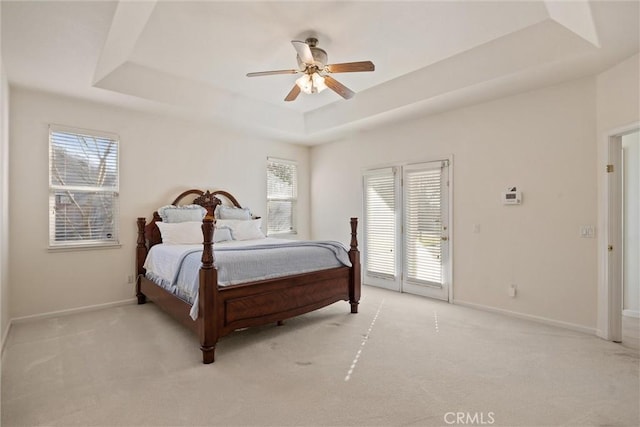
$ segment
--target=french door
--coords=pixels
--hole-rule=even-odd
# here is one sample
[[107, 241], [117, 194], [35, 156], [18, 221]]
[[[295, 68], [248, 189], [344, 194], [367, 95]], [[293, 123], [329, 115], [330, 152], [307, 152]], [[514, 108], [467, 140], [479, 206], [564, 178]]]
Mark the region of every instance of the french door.
[[450, 251], [449, 201], [450, 197], [449, 160], [438, 161], [372, 170], [364, 173], [364, 280], [367, 284], [449, 301], [451, 272]]

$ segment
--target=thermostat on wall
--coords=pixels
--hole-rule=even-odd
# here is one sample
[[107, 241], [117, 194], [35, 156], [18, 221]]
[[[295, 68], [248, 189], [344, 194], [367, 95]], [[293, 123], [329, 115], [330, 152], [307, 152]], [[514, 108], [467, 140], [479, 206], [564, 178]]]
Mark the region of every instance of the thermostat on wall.
[[503, 204], [508, 205], [517, 205], [521, 204], [522, 200], [522, 196], [520, 191], [518, 191], [516, 187], [509, 187], [506, 191], [502, 193], [502, 198]]

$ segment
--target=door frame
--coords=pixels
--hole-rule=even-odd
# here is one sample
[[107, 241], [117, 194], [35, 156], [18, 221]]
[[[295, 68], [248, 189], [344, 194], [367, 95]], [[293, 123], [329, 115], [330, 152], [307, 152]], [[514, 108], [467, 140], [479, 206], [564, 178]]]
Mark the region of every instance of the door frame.
[[[427, 163], [440, 163], [442, 168], [444, 163], [446, 174], [442, 173], [441, 182], [444, 182], [443, 195], [446, 203], [445, 210], [446, 217], [443, 222], [447, 227], [446, 232], [441, 229], [441, 236], [444, 234], [447, 238], [443, 253], [446, 262], [442, 265], [442, 278], [443, 286], [446, 286], [446, 292], [441, 292], [429, 290], [430, 286], [421, 285], [409, 283], [406, 274], [407, 260], [405, 256], [407, 242], [403, 232], [402, 237], [402, 277], [400, 281], [401, 292], [409, 293], [449, 302], [452, 301], [452, 286], [451, 282], [452, 270], [452, 217], [451, 211], [452, 205], [452, 187], [451, 178], [452, 162], [450, 158], [432, 161], [407, 164], [402, 167], [402, 180], [406, 178], [407, 170], [414, 169], [421, 170]], [[401, 187], [402, 206], [402, 214], [400, 219], [404, 229], [407, 212], [405, 208], [406, 194], [407, 188], [404, 183]], [[434, 295], [441, 293], [445, 295]]]
[[[598, 242], [599, 273], [598, 278], [598, 310], [596, 335], [604, 339], [620, 343], [622, 339], [622, 300], [623, 296], [622, 279], [622, 246], [623, 242], [621, 217], [622, 213], [622, 148], [621, 144], [622, 136], [640, 131], [640, 121], [608, 131], [604, 137], [605, 165], [600, 165], [602, 195], [600, 203], [600, 210], [602, 217]], [[613, 165], [613, 172], [607, 172], [607, 165]], [[613, 248], [610, 252], [609, 245]]]
[[[442, 156], [436, 156], [417, 162], [400, 162], [390, 163], [364, 168], [361, 173], [362, 177], [369, 171], [388, 168], [396, 168], [396, 172], [399, 177], [396, 181], [396, 201], [399, 218], [396, 225], [396, 231], [401, 239], [401, 244], [397, 243], [396, 254], [396, 265], [404, 275], [404, 256], [403, 252], [404, 248], [404, 238], [402, 229], [404, 210], [404, 189], [400, 182], [404, 174], [404, 168], [411, 165], [441, 161], [447, 161], [447, 171], [448, 191], [447, 195], [448, 223], [448, 262], [443, 269], [443, 280], [446, 280], [448, 284], [448, 297], [447, 302], [452, 303], [454, 294], [453, 285], [454, 278], [453, 274], [454, 256], [454, 231], [453, 188], [454, 184], [453, 173], [453, 154]], [[403, 279], [397, 274], [395, 281], [376, 281], [376, 283], [369, 283], [369, 285], [383, 288], [403, 293], [402, 284]], [[363, 211], [363, 219], [366, 220], [366, 215], [364, 212], [365, 195], [364, 180], [363, 178], [362, 195]], [[363, 281], [365, 276], [363, 272]]]

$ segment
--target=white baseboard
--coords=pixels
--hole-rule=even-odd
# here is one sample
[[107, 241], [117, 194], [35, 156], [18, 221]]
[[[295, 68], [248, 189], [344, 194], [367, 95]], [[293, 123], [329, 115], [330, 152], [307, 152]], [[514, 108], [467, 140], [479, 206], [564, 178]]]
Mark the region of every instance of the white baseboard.
[[19, 317], [11, 319], [11, 324], [16, 323], [20, 323], [33, 321], [68, 315], [114, 307], [137, 303], [137, 298], [132, 298], [130, 299], [101, 304], [100, 304], [75, 308], [27, 316]]
[[4, 356], [4, 352], [10, 330], [13, 324], [17, 323], [21, 323], [39, 320], [68, 315], [79, 313], [92, 311], [131, 304], [137, 303], [137, 298], [132, 298], [130, 299], [124, 300], [101, 304], [81, 307], [70, 309], [44, 313], [35, 315], [26, 316], [10, 319], [9, 324], [2, 335], [0, 347], [0, 357]]
[[624, 316], [635, 318], [640, 318], [640, 311], [632, 310], [625, 309], [624, 311], [623, 309], [623, 316]]
[[509, 316], [532, 321], [549, 325], [563, 328], [594, 335], [596, 335], [596, 328], [592, 328], [568, 322], [560, 321], [543, 317], [526, 314], [508, 310], [492, 307], [474, 303], [458, 300], [454, 300], [453, 303], [459, 305], [486, 311], [503, 314]]
[[608, 333], [604, 333], [601, 329], [597, 329], [595, 335], [596, 333], [596, 336], [605, 340], [609, 341], [609, 337]]

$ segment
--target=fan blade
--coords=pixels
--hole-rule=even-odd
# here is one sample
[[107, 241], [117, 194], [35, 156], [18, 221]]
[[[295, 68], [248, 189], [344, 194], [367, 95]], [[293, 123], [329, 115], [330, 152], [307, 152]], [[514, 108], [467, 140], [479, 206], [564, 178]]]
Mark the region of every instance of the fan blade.
[[296, 99], [299, 94], [300, 94], [301, 90], [297, 84], [293, 86], [293, 87], [284, 100], [287, 101], [292, 101]]
[[295, 74], [300, 72], [299, 70], [295, 70], [291, 69], [293, 70], [281, 70], [271, 71], [255, 72], [247, 73], [247, 77], [265, 76], [269, 75], [288, 74]]
[[335, 64], [330, 64], [326, 66], [325, 71], [333, 73], [352, 72], [356, 72], [375, 71], [375, 65], [370, 61], [362, 61], [360, 62], [343, 63]]
[[314, 59], [311, 50], [309, 46], [306, 42], [302, 41], [292, 40], [291, 42], [296, 50], [299, 57], [304, 64], [314, 64]]
[[328, 87], [341, 96], [346, 99], [352, 98], [355, 94], [354, 92], [331, 77], [329, 76], [324, 76], [324, 81], [327, 86]]

